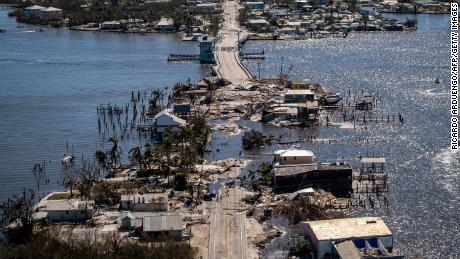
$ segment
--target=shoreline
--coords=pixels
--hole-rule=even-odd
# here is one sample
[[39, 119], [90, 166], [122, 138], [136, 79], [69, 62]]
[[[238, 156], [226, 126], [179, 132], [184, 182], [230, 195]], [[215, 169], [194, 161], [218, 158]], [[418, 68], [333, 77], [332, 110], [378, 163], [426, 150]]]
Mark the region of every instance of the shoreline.
[[[235, 133], [237, 134], [241, 133], [239, 132], [241, 131], [234, 131], [239, 133]], [[239, 60], [238, 57], [237, 60]], [[228, 122], [228, 120], [225, 121]], [[242, 68], [244, 68], [243, 66]]]

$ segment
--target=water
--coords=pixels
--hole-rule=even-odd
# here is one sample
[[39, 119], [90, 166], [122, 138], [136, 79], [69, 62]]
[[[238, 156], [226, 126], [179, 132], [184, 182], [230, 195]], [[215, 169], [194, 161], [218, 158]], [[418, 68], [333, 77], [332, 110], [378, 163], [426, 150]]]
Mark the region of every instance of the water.
[[[304, 138], [313, 135], [325, 140], [333, 138], [343, 139], [343, 143], [329, 144], [314, 142], [296, 146], [313, 150], [319, 161], [331, 161], [341, 157], [351, 160], [370, 152], [386, 157], [390, 168], [390, 212], [382, 215], [395, 234], [397, 247], [410, 257], [419, 256], [426, 258], [454, 258], [460, 253], [459, 232], [460, 155], [449, 151], [449, 48], [448, 15], [417, 15], [419, 30], [415, 32], [377, 33], [352, 33], [345, 39], [330, 39], [284, 42], [255, 41], [246, 43], [245, 51], [265, 49], [267, 57], [264, 61], [248, 60], [244, 61], [255, 75], [260, 61], [262, 77], [273, 77], [278, 73], [283, 55], [285, 72], [292, 63], [291, 79], [321, 83], [330, 90], [346, 94], [350, 88], [353, 93], [363, 90], [378, 92], [384, 98], [384, 106], [374, 113], [378, 115], [403, 113], [406, 122], [403, 126], [381, 124], [355, 130], [349, 127], [330, 126], [312, 130], [279, 128], [246, 121], [238, 121], [240, 125], [283, 136], [283, 140]], [[166, 63], [168, 52], [193, 53], [197, 51], [194, 43], [185, 43], [171, 35], [132, 35], [105, 33], [71, 32], [65, 29], [47, 28], [47, 32], [35, 33], [36, 27], [27, 25], [18, 29], [14, 19], [6, 17], [6, 10], [0, 10], [0, 28], [5, 28], [9, 32], [0, 35], [0, 147], [0, 200], [26, 187], [34, 187], [31, 169], [36, 161], [51, 160], [46, 170], [51, 182], [43, 191], [61, 188], [60, 160], [63, 154], [74, 145], [75, 152], [89, 158], [104, 144], [97, 132], [96, 106], [103, 103], [126, 105], [132, 90], [144, 90], [173, 84], [191, 78], [194, 82], [208, 73], [206, 68], [194, 63]], [[214, 132], [218, 140], [213, 142], [213, 153], [206, 156], [209, 160], [240, 156], [241, 134], [230, 137]], [[243, 151], [241, 157], [269, 161], [271, 157]], [[264, 155], [277, 149], [291, 147], [286, 145], [273, 145], [259, 151]], [[134, 142], [123, 143], [124, 157]], [[436, 78], [442, 79], [440, 84], [433, 83]], [[371, 139], [371, 143], [363, 143], [362, 139]], [[404, 21], [407, 15], [397, 16]]]
[[[256, 41], [247, 43], [244, 51], [253, 51], [265, 49], [266, 59], [262, 61], [247, 60], [243, 61], [255, 75], [257, 71], [257, 63], [260, 63], [262, 77], [273, 77], [279, 73], [281, 64], [281, 57], [284, 57], [284, 72], [292, 65], [291, 78], [298, 81], [306, 81], [325, 85], [328, 90], [347, 94], [349, 89], [352, 93], [361, 91], [379, 93], [383, 98], [385, 104], [372, 114], [376, 116], [401, 113], [404, 117], [405, 125], [373, 124], [356, 130], [352, 127], [336, 126], [324, 127], [311, 131], [296, 129], [285, 130], [288, 138], [295, 139], [309, 135], [315, 135], [322, 139], [338, 138], [345, 142], [336, 144], [310, 143], [300, 145], [300, 147], [313, 150], [319, 161], [343, 158], [356, 161], [356, 157], [374, 153], [386, 157], [390, 172], [390, 191], [389, 195], [390, 209], [388, 213], [374, 212], [362, 212], [356, 214], [375, 214], [383, 216], [395, 235], [395, 243], [402, 252], [411, 257], [418, 256], [425, 258], [456, 258], [460, 252], [460, 213], [458, 205], [460, 201], [460, 154], [449, 151], [450, 113], [449, 102], [450, 76], [449, 15], [418, 15], [419, 30], [412, 32], [397, 32], [353, 33], [344, 39], [331, 39], [296, 41]], [[266, 153], [286, 146], [275, 145], [261, 150]], [[268, 129], [267, 126], [256, 125], [252, 127]], [[370, 139], [372, 143], [363, 143], [362, 139]], [[433, 83], [436, 78], [441, 80], [440, 84]], [[398, 19], [405, 20], [405, 16], [401, 15]], [[272, 131], [277, 134], [281, 131], [277, 129]]]
[[[182, 42], [178, 36], [170, 35], [150, 34], [145, 36], [109, 33], [73, 32], [63, 28], [55, 29], [46, 27], [46, 31], [39, 33], [35, 32], [38, 27], [26, 25], [18, 28], [14, 18], [6, 17], [7, 10], [1, 9], [0, 14], [0, 28], [6, 29], [7, 33], [0, 33], [0, 200], [25, 188], [35, 187], [31, 169], [35, 162], [46, 161], [46, 177], [51, 182], [40, 193], [61, 188], [61, 159], [64, 153], [76, 153], [79, 159], [92, 158], [96, 149], [109, 149], [110, 145], [104, 142], [98, 134], [96, 107], [103, 102], [121, 105], [127, 104], [131, 96], [131, 90], [140, 91], [168, 86], [170, 90], [175, 83], [189, 79], [196, 81], [209, 74], [209, 69], [196, 63], [167, 63], [166, 59], [170, 52], [189, 53], [199, 52], [196, 43]], [[123, 157], [125, 161], [129, 150], [135, 143], [131, 142], [122, 143]]]

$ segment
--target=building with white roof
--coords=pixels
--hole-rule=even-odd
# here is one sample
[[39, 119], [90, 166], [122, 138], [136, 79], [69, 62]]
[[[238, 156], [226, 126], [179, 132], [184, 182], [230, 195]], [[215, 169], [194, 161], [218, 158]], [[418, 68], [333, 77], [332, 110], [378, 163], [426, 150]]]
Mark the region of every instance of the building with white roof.
[[42, 10], [41, 11], [40, 16], [39, 16], [41, 20], [51, 21], [54, 20], [61, 20], [62, 18], [62, 9], [51, 7], [49, 7]]
[[30, 18], [39, 18], [40, 14], [42, 10], [46, 9], [47, 8], [37, 5], [32, 5], [34, 6], [26, 7], [24, 10], [24, 16]]
[[186, 121], [178, 117], [167, 110], [164, 110], [155, 115], [153, 119], [153, 124], [154, 132], [157, 138], [158, 139], [162, 139], [163, 135], [165, 132], [167, 128], [169, 128], [173, 131], [176, 131], [183, 127], [187, 125]]
[[385, 172], [385, 164], [386, 162], [385, 158], [361, 158], [360, 163], [360, 172], [363, 173], [381, 173]]
[[162, 17], [159, 22], [155, 25], [155, 29], [158, 31], [166, 32], [170, 32], [175, 30], [174, 21], [173, 19], [169, 18], [168, 18]]
[[308, 101], [314, 101], [315, 95], [315, 94], [312, 90], [308, 89], [288, 89], [285, 94], [285, 103], [304, 103]]
[[182, 217], [179, 213], [171, 213], [167, 214], [160, 214], [148, 216], [143, 217], [143, 222], [142, 231], [144, 235], [156, 237], [169, 237], [182, 238], [184, 233], [185, 227]]
[[274, 152], [274, 160], [273, 175], [275, 191], [280, 192], [290, 192], [297, 191], [302, 188], [313, 187], [329, 191], [338, 196], [347, 196], [351, 190], [352, 184], [352, 169], [350, 165], [343, 162], [329, 163], [316, 163], [314, 153], [308, 150], [287, 149], [289, 150], [278, 150]]
[[[400, 258], [398, 257], [390, 257], [393, 247], [393, 235], [381, 217], [360, 217], [358, 218], [349, 218], [328, 220], [312, 221], [307, 221], [299, 223], [299, 234], [306, 236], [309, 240], [315, 253], [315, 258], [344, 258], [340, 256], [341, 252], [356, 255], [362, 253], [361, 249], [373, 250], [373, 254], [379, 254], [388, 258]], [[353, 246], [338, 245], [345, 241], [351, 241], [348, 244]], [[349, 258], [362, 258], [354, 256]]]
[[143, 211], [148, 212], [148, 211], [152, 212], [159, 211], [168, 211], [168, 193], [145, 193], [147, 194], [142, 194], [122, 195], [120, 202], [120, 208], [124, 210]]
[[66, 222], [83, 221], [92, 218], [94, 210], [94, 202], [75, 199], [71, 199], [67, 200], [48, 200], [46, 209], [47, 215], [47, 219], [53, 222]]
[[310, 164], [314, 162], [315, 157], [313, 152], [309, 150], [287, 149], [289, 150], [278, 150], [274, 152], [275, 160], [279, 164], [275, 164], [280, 166], [285, 165], [308, 164]]
[[38, 5], [34, 5], [24, 9], [24, 16], [28, 18], [37, 18], [43, 20], [49, 21], [54, 20], [61, 20], [62, 18], [62, 9], [51, 7], [43, 7]]

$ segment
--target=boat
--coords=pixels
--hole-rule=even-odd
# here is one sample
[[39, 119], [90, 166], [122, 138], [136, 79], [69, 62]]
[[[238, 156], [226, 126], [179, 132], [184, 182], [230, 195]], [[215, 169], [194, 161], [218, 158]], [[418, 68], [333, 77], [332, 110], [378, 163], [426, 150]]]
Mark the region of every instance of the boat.
[[46, 29], [40, 28], [41, 29], [37, 29], [36, 32], [42, 32], [46, 31]]
[[197, 40], [203, 36], [203, 34], [199, 33], [194, 33], [191, 35], [186, 35], [181, 39], [184, 41], [199, 41]]
[[332, 94], [326, 95], [325, 101], [326, 105], [334, 105], [339, 103], [339, 102], [344, 98], [340, 96], [340, 93], [336, 93], [338, 94]]
[[356, 104], [356, 109], [359, 110], [372, 110], [374, 108], [373, 103], [372, 101], [367, 99], [363, 99], [363, 100], [357, 103]]
[[435, 84], [439, 84], [440, 83], [440, 79], [438, 78], [436, 78], [434, 82]]
[[74, 158], [72, 155], [64, 155], [62, 159], [62, 164], [68, 164], [72, 163], [72, 162]]

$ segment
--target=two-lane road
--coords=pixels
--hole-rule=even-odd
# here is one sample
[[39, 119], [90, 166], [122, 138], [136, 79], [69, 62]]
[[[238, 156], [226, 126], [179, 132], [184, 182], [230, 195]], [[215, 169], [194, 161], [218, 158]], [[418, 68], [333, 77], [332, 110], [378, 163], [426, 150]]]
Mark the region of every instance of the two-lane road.
[[218, 258], [239, 258], [246, 259], [248, 246], [247, 247], [246, 224], [246, 217], [245, 213], [242, 209], [241, 203], [241, 199], [244, 195], [244, 189], [239, 187], [232, 188], [222, 188], [219, 201], [213, 201], [209, 209], [211, 210], [210, 217], [209, 247], [208, 248], [209, 253], [207, 257], [211, 259]]
[[251, 77], [245, 69], [244, 69], [239, 61], [238, 52], [238, 41], [239, 37], [244, 37], [248, 34], [246, 31], [241, 29], [238, 23], [238, 6], [236, 1], [228, 1], [228, 0], [223, 3], [224, 15], [223, 27], [220, 31], [221, 41], [217, 43], [215, 52], [219, 65], [218, 70], [223, 78], [235, 84], [241, 83], [243, 81], [247, 80]]

